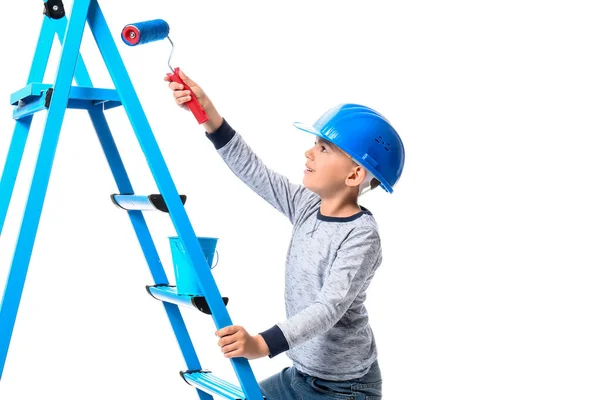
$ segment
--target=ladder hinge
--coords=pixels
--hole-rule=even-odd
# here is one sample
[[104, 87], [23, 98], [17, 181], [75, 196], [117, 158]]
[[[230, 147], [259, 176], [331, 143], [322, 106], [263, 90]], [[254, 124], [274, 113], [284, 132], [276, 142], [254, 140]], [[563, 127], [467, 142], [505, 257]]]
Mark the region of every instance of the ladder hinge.
[[65, 16], [65, 12], [64, 7], [62, 0], [47, 0], [44, 4], [44, 15], [45, 15], [53, 19], [59, 19]]
[[46, 91], [45, 102], [44, 106], [47, 108], [49, 108], [53, 91], [53, 88], [50, 88]]

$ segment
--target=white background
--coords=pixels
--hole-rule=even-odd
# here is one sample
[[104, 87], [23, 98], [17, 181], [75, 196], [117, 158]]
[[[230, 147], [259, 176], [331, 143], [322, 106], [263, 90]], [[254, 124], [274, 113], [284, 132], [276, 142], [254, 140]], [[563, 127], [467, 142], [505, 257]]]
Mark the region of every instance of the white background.
[[[269, 166], [297, 182], [302, 178], [304, 152], [314, 139], [292, 127], [294, 121], [312, 122], [326, 109], [340, 102], [358, 102], [377, 108], [398, 128], [406, 148], [405, 170], [394, 194], [374, 191], [362, 200], [379, 221], [385, 260], [370, 289], [367, 303], [380, 352], [385, 399], [579, 399], [600, 399], [600, 197], [598, 187], [600, 164], [600, 99], [599, 8], [594, 1], [424, 1], [414, 2], [302, 1], [169, 1], [104, 1], [101, 6], [178, 189], [189, 196], [186, 208], [198, 235], [219, 236], [220, 265], [213, 271], [222, 294], [231, 297], [229, 309], [233, 320], [255, 334], [284, 318], [283, 287], [284, 260], [291, 230], [287, 220], [238, 181], [224, 165], [191, 115], [175, 106], [163, 80], [170, 48], [167, 40], [131, 48], [120, 42], [120, 30], [127, 24], [161, 17], [169, 22], [176, 47], [173, 62], [202, 84], [222, 113]], [[197, 399], [177, 373], [186, 368], [161, 305], [144, 291], [151, 278], [126, 213], [112, 205], [109, 196], [117, 190], [86, 112], [67, 111], [0, 391], [0, 399], [14, 400], [55, 397], [63, 399], [145, 398]], [[5, 11], [2, 25], [0, 149], [3, 164], [14, 126], [9, 95], [25, 85], [41, 22], [42, 1], [19, 1]], [[34, 121], [0, 246], [0, 285], [5, 286], [46, 114], [40, 112]], [[106, 113], [137, 193], [154, 193], [157, 189], [122, 107]], [[224, 378], [234, 379], [233, 370], [217, 349], [210, 317], [184, 309], [202, 364]], [[165, 213], [145, 213], [167, 272], [172, 277], [168, 238], [175, 230]], [[96, 87], [113, 87], [88, 29], [81, 51]], [[251, 362], [257, 378], [266, 378], [290, 363], [285, 355]], [[60, 49], [55, 45], [44, 82], [53, 83]]]

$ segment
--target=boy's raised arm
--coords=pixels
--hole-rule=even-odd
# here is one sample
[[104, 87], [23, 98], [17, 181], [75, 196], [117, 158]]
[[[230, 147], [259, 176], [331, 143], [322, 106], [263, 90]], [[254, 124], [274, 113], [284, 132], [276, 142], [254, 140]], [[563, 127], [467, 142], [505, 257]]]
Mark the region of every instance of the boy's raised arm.
[[273, 171], [267, 167], [245, 142], [239, 134], [222, 118], [209, 98], [199, 85], [180, 71], [180, 78], [190, 87], [191, 91], [183, 90], [183, 85], [172, 81], [166, 75], [165, 80], [170, 82], [169, 87], [173, 92], [176, 103], [186, 109], [185, 103], [190, 101], [192, 95], [196, 96], [200, 104], [209, 118], [203, 125], [208, 137], [231, 170], [237, 176], [256, 193], [282, 213], [294, 224], [299, 207], [308, 201], [317, 200], [318, 196], [301, 185], [291, 183], [286, 177]]

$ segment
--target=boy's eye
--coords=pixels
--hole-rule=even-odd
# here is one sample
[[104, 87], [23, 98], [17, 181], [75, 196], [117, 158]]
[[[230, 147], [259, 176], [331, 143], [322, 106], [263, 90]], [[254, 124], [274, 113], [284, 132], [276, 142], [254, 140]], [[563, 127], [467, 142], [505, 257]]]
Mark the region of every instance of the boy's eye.
[[321, 152], [326, 152], [326, 148], [323, 146], [321, 146]]

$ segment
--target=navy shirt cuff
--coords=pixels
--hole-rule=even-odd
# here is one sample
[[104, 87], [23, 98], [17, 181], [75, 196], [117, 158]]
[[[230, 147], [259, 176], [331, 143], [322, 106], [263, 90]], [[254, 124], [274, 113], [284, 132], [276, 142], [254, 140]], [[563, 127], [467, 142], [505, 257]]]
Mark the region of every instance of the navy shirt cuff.
[[289, 345], [283, 333], [280, 328], [276, 325], [265, 331], [260, 333], [267, 345], [270, 351], [269, 358], [272, 358], [288, 350], [289, 350]]
[[224, 118], [221, 125], [217, 130], [210, 134], [206, 133], [206, 135], [213, 144], [217, 150], [225, 146], [234, 136], [236, 132], [228, 123]]

